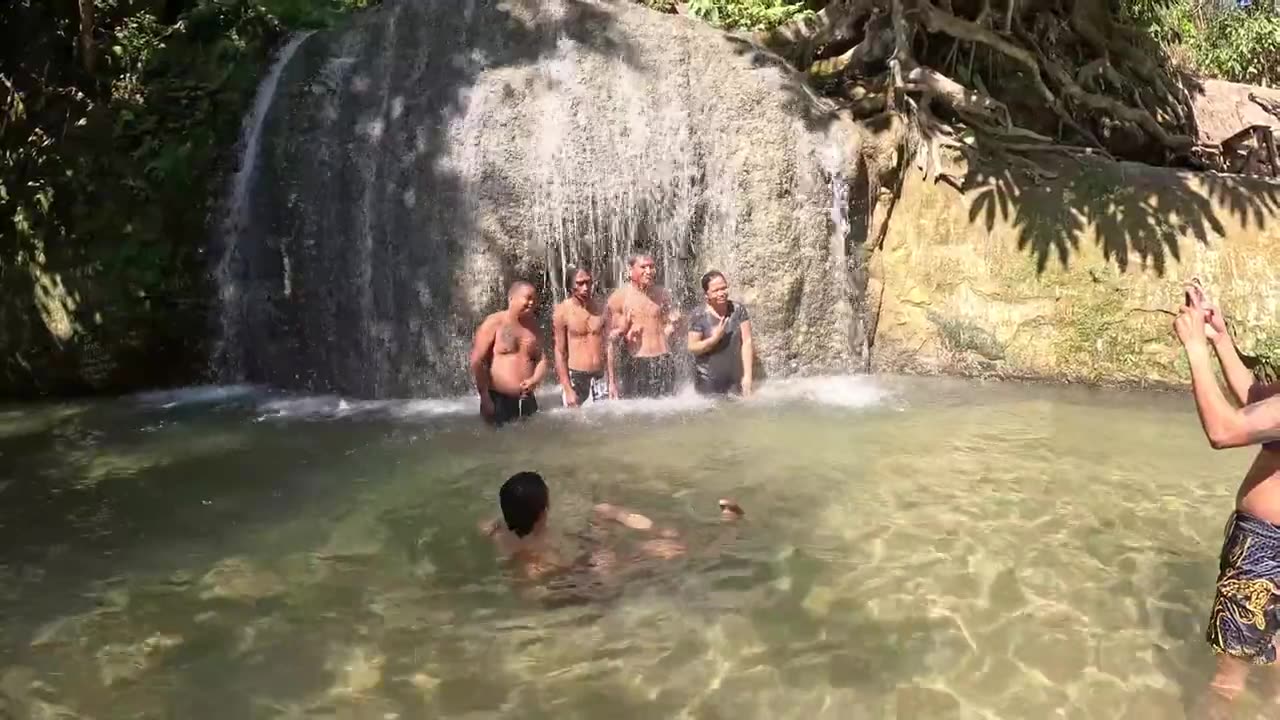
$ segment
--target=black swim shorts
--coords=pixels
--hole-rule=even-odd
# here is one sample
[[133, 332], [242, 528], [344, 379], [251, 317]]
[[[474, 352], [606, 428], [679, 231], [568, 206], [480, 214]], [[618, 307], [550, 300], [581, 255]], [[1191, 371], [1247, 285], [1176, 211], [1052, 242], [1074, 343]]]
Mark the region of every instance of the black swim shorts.
[[1254, 664], [1272, 664], [1277, 660], [1275, 642], [1280, 631], [1280, 527], [1236, 510], [1226, 526], [1216, 593], [1206, 637], [1215, 652], [1227, 654]]
[[585, 405], [589, 403], [608, 399], [608, 385], [603, 372], [597, 372], [593, 373], [569, 369], [568, 372], [570, 384], [577, 398], [579, 405]]
[[647, 357], [632, 357], [625, 355], [624, 366], [620, 382], [623, 397], [631, 398], [640, 397], [655, 398], [674, 394], [675, 376], [675, 367], [674, 358], [669, 354]]
[[501, 426], [513, 420], [527, 418], [535, 414], [538, 409], [536, 398], [532, 395], [524, 396], [510, 396], [490, 389], [489, 393], [494, 407], [494, 416], [492, 422], [495, 426]]

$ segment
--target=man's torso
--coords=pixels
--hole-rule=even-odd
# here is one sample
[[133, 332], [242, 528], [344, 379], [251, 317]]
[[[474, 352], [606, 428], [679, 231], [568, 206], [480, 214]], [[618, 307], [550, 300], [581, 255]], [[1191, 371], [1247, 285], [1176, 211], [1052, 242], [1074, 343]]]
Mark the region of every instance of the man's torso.
[[1242, 511], [1268, 522], [1280, 525], [1280, 449], [1275, 450], [1264, 447], [1258, 454], [1243, 481], [1237, 495], [1237, 508]]
[[604, 366], [604, 316], [601, 301], [594, 299], [585, 305], [575, 299], [571, 298], [561, 304], [560, 311], [566, 334], [567, 356], [568, 369], [592, 373], [600, 372]]
[[530, 328], [501, 316], [495, 335], [490, 368], [490, 380], [492, 388], [496, 391], [506, 395], [517, 396], [521, 394], [520, 383], [532, 376], [539, 350], [539, 343], [536, 333]]
[[[667, 318], [664, 306], [666, 302], [666, 290], [659, 286], [652, 286], [646, 293], [630, 284], [616, 291], [611, 299], [612, 311], [620, 320], [629, 316], [632, 324], [624, 341], [628, 354], [634, 357], [651, 357], [665, 354], [669, 352], [665, 329]], [[632, 334], [638, 327], [639, 333], [633, 341]]]

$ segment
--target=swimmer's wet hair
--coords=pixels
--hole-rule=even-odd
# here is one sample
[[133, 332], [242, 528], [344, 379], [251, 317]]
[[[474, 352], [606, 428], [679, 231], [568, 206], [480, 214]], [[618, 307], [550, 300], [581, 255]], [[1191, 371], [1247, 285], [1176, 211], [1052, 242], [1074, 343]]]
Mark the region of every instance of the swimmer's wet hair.
[[517, 280], [510, 285], [507, 295], [508, 299], [512, 298], [518, 290], [524, 287], [527, 287], [536, 292], [536, 287], [530, 282], [526, 280]]
[[627, 265], [632, 268], [641, 258], [646, 258], [657, 261], [652, 254], [648, 252], [633, 252], [628, 258]]
[[565, 285], [567, 290], [574, 290], [576, 277], [579, 273], [583, 273], [593, 277], [591, 271], [584, 267], [578, 266], [572, 266], [567, 269], [564, 277]]
[[717, 277], [723, 279], [727, 280], [723, 274], [717, 270], [710, 270], [701, 277], [701, 286], [704, 292], [708, 290], [710, 282]]
[[505, 522], [509, 530], [519, 537], [527, 536], [548, 506], [548, 489], [539, 472], [525, 471], [511, 476], [500, 489], [500, 504]]

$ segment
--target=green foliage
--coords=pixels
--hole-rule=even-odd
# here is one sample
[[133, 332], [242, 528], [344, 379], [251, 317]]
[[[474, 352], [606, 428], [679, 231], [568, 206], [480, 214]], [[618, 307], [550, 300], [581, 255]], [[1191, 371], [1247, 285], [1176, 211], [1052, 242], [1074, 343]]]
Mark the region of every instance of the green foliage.
[[654, 10], [665, 13], [671, 13], [675, 12], [676, 6], [676, 0], [636, 0], [639, 4]]
[[761, 30], [771, 29], [793, 18], [809, 12], [803, 2], [790, 2], [786, 0], [689, 0], [688, 9], [691, 14], [713, 25], [726, 29]]
[[1126, 0], [1122, 6], [1123, 18], [1147, 31], [1190, 71], [1203, 76], [1260, 85], [1276, 85], [1280, 80], [1280, 8], [1275, 0], [1255, 0], [1245, 7], [1230, 3], [1216, 5], [1198, 0]]
[[[94, 42], [97, 58], [92, 75], [82, 59], [77, 3], [19, 0], [0, 17], [0, 40], [8, 57], [0, 68], [0, 308], [0, 346], [39, 341], [40, 332], [31, 332], [37, 308], [19, 306], [39, 278], [52, 277], [67, 291], [66, 304], [77, 310], [73, 325], [115, 341], [165, 321], [157, 315], [172, 311], [180, 324], [197, 320], [183, 304], [205, 296], [207, 224], [222, 190], [243, 115], [272, 49], [290, 29], [324, 25], [371, 0], [186, 0], [179, 16], [165, 23], [157, 13], [174, 3], [133, 0], [95, 0]], [[16, 353], [0, 358], [0, 376], [13, 373]]]

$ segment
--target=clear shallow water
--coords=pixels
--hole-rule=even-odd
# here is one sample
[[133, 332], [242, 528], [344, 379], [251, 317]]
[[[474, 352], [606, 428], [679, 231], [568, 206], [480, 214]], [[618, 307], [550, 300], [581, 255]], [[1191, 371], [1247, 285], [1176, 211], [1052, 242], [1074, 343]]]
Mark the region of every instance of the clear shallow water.
[[[1213, 660], [1202, 638], [1223, 524], [1250, 452], [1213, 453], [1201, 438], [1188, 397], [931, 379], [835, 378], [773, 384], [756, 402], [713, 405], [691, 397], [607, 405], [582, 413], [551, 410], [524, 427], [494, 434], [478, 425], [471, 400], [366, 402], [275, 395], [253, 388], [200, 388], [103, 402], [0, 409], [0, 707], [17, 717], [230, 718], [1178, 718], [1211, 674]], [[618, 591], [588, 603], [542, 603], [517, 593], [475, 523], [496, 513], [497, 486], [521, 469], [539, 469], [552, 485], [553, 527], [570, 536], [598, 500], [627, 504], [705, 546], [720, 535], [714, 501], [728, 494], [744, 504], [749, 517], [719, 553], [652, 567]]]

